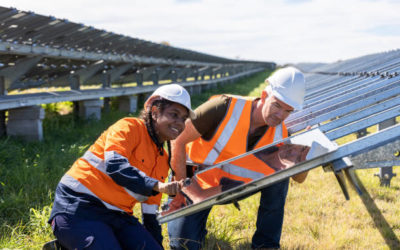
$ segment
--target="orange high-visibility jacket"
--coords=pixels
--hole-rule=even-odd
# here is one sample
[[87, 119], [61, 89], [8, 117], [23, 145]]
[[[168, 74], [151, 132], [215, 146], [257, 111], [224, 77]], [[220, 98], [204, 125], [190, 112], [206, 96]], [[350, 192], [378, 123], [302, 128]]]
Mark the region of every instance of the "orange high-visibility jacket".
[[[186, 149], [188, 161], [200, 164], [209, 165], [213, 165], [244, 153], [247, 151], [247, 137], [250, 129], [251, 111], [253, 99], [236, 96], [231, 96], [231, 100], [225, 116], [214, 135], [210, 140], [205, 140], [201, 137], [192, 142], [187, 145]], [[253, 155], [250, 155], [225, 165], [205, 171], [196, 175], [197, 180], [203, 188], [207, 188], [219, 185], [220, 177], [227, 177], [235, 180], [247, 182], [261, 177], [273, 173], [273, 169]], [[273, 143], [287, 137], [288, 133], [285, 125], [283, 123], [276, 127], [269, 127], [265, 134], [259, 140], [255, 146], [254, 149]]]
[[[66, 174], [61, 178], [61, 183], [67, 186], [75, 191], [96, 197], [109, 209], [126, 212], [132, 215], [134, 205], [138, 202], [143, 202], [147, 205], [142, 205], [142, 209], [144, 213], [155, 213], [160, 203], [161, 197], [161, 193], [154, 196], [146, 195], [130, 186], [129, 178], [135, 179], [135, 173], [138, 180], [143, 182], [143, 177], [148, 177], [164, 182], [167, 177], [169, 168], [168, 161], [168, 154], [164, 151], [163, 155], [160, 155], [159, 151], [149, 135], [143, 120], [136, 118], [124, 118], [113, 125], [102, 134], [83, 156], [77, 160]], [[124, 173], [116, 177], [117, 167], [121, 164], [130, 164], [125, 166]], [[134, 168], [130, 172], [126, 171], [128, 167]]]

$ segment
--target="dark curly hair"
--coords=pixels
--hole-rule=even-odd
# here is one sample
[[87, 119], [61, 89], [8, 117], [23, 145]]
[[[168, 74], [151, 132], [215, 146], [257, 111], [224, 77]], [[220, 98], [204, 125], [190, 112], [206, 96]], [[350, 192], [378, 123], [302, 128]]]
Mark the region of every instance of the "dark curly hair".
[[[159, 151], [160, 155], [163, 155], [163, 149], [164, 143], [159, 141], [157, 134], [154, 127], [151, 109], [155, 105], [160, 112], [161, 113], [163, 113], [165, 109], [174, 103], [168, 100], [164, 99], [158, 99], [160, 100], [155, 100], [152, 104], [149, 110], [144, 109], [141, 111], [140, 118], [144, 120], [148, 132], [151, 138], [156, 145]], [[171, 154], [171, 148], [170, 141], [166, 141], [167, 145], [169, 157], [168, 162], [170, 166]]]

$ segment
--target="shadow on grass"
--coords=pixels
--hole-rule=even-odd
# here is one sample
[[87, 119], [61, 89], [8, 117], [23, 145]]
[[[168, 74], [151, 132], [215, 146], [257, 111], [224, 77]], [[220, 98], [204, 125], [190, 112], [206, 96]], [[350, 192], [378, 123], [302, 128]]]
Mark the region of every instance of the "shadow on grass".
[[237, 249], [249, 250], [253, 249], [251, 247], [251, 242], [249, 241], [244, 241], [240, 243], [234, 248]]
[[390, 249], [400, 249], [400, 242], [396, 235], [393, 231], [391, 227], [385, 219], [381, 212], [365, 188], [358, 176], [354, 174], [355, 177], [363, 194], [360, 196], [368, 212], [373, 220], [376, 227], [379, 231], [385, 241], [387, 245]]
[[[250, 241], [244, 241], [236, 245], [234, 249], [247, 250], [252, 250], [251, 243]], [[282, 247], [279, 249], [284, 250], [288, 249], [293, 250], [308, 250], [309, 248], [309, 246], [296, 246], [294, 249], [293, 247], [289, 248], [284, 246], [280, 246]], [[274, 248], [262, 248], [265, 249], [276, 249]]]
[[207, 250], [231, 250], [235, 249], [231, 246], [233, 244], [227, 240], [218, 239], [213, 235], [208, 234], [206, 240], [202, 249]]

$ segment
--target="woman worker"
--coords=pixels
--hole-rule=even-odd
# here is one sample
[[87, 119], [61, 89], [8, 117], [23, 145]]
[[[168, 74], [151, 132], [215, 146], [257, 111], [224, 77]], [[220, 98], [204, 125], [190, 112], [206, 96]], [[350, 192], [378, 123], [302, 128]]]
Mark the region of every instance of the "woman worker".
[[[49, 222], [53, 229], [54, 234], [63, 247], [70, 249], [156, 249], [162, 248], [161, 228], [157, 222], [155, 213], [160, 203], [162, 193], [174, 196], [181, 188], [184, 183], [176, 182], [164, 183], [168, 175], [170, 158], [163, 147], [165, 141], [169, 147], [169, 141], [174, 139], [185, 129], [185, 120], [189, 117], [193, 119], [195, 115], [191, 109], [190, 96], [184, 88], [176, 84], [170, 84], [158, 88], [147, 100], [140, 119], [131, 117], [121, 119], [107, 129], [95, 142], [82, 157], [77, 160], [62, 178], [57, 187], [55, 195], [55, 199]], [[133, 208], [139, 201], [142, 206], [144, 228], [133, 215]]]

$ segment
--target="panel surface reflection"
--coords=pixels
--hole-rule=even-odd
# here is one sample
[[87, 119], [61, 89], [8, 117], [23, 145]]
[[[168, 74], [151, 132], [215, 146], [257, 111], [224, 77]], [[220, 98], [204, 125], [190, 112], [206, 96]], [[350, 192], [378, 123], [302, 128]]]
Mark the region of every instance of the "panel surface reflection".
[[196, 175], [189, 180], [177, 196], [166, 206], [160, 214], [163, 216], [186, 206], [198, 203], [212, 196], [217, 195], [232, 188], [242, 185], [254, 180], [264, 177], [273, 173], [293, 166], [296, 164], [305, 160], [310, 147], [298, 144], [286, 144], [279, 146], [274, 146], [232, 161], [217, 167], [201, 165], [194, 166]]
[[171, 213], [191, 205], [195, 205], [211, 197], [219, 195], [228, 190], [265, 177], [288, 168], [290, 168], [301, 162], [320, 156], [326, 153], [337, 149], [337, 146], [333, 143], [318, 129], [314, 129], [305, 133], [292, 137], [284, 143], [268, 147], [250, 154], [245, 154], [241, 157], [223, 162], [224, 163], [211, 166], [199, 165], [193, 165], [195, 175], [191, 179], [187, 179], [183, 188], [169, 203], [165, 204], [159, 216], [163, 217]]

